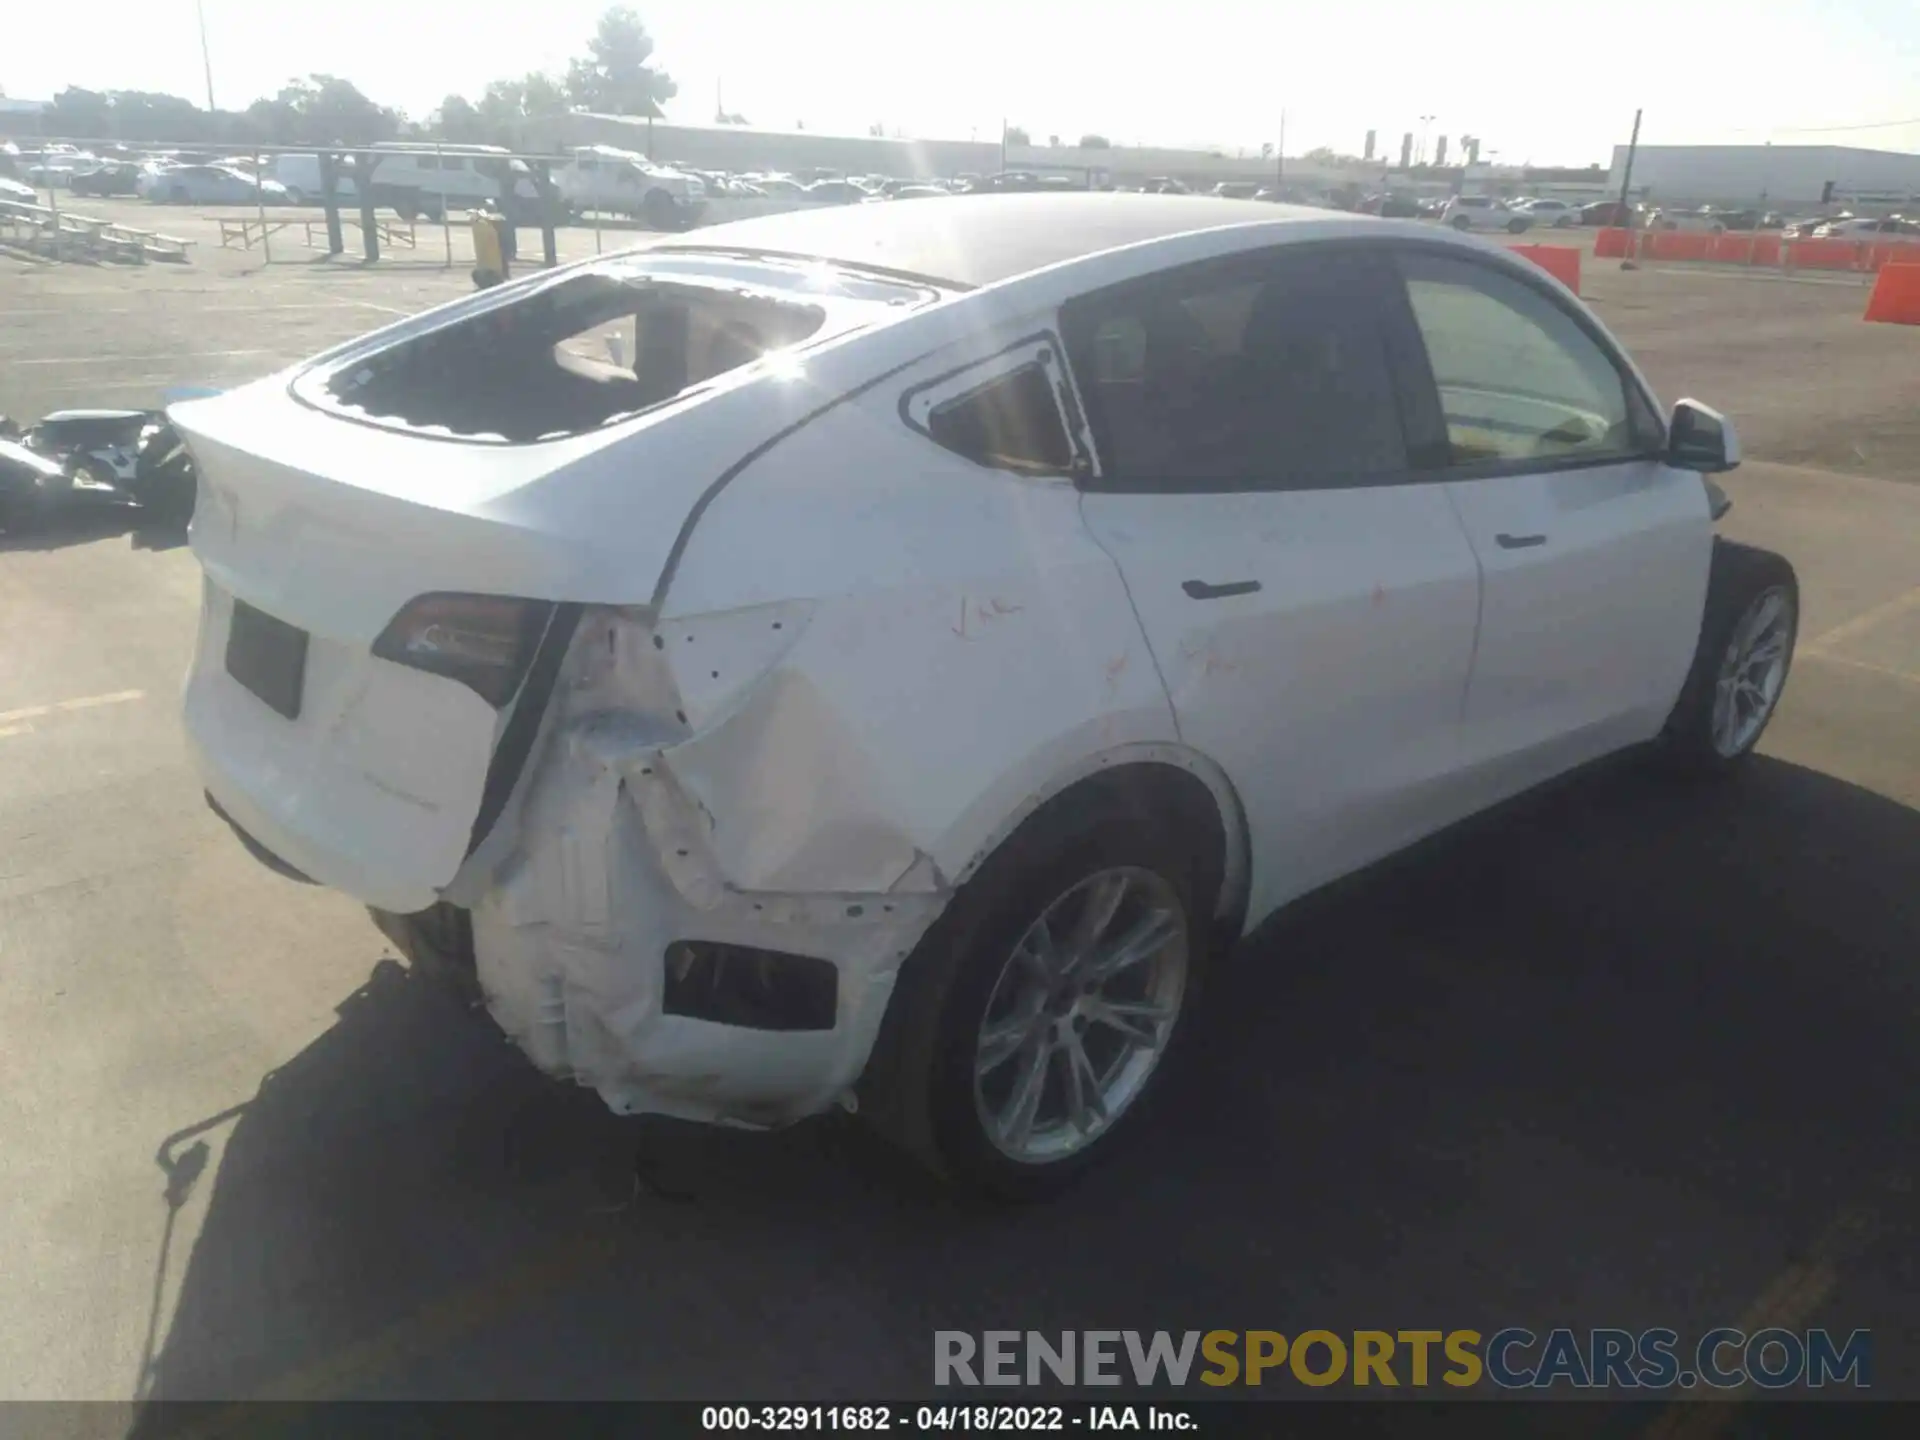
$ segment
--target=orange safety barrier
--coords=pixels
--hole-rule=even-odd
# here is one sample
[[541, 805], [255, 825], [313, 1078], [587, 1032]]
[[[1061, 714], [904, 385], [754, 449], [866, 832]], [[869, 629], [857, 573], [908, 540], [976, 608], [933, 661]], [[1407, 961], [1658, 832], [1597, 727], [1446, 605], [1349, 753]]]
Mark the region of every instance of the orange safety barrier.
[[1861, 268], [1862, 253], [1866, 248], [1846, 239], [1810, 239], [1788, 241], [1785, 247], [1788, 265], [1795, 268], [1810, 269], [1851, 270]]
[[1884, 265], [1880, 270], [1863, 317], [1865, 321], [1914, 325], [1920, 325], [1920, 262], [1901, 261]]
[[1648, 258], [1659, 260], [1688, 261], [1703, 261], [1710, 258], [1715, 241], [1720, 238], [1706, 232], [1674, 231], [1654, 231], [1645, 236], [1641, 252]]
[[1580, 294], [1580, 251], [1572, 247], [1548, 244], [1513, 245], [1514, 253], [1523, 255], [1560, 281], [1576, 295]]
[[1613, 227], [1604, 227], [1597, 232], [1594, 254], [1597, 259], [1616, 258], [1625, 258], [1628, 253], [1628, 232], [1625, 228]]

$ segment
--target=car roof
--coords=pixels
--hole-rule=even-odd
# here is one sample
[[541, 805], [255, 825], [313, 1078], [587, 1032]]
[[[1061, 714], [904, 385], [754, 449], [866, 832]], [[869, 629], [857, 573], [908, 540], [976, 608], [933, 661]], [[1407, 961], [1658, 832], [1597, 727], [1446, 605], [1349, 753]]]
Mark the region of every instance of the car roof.
[[1206, 196], [1041, 192], [956, 197], [956, 204], [931, 207], [870, 205], [792, 212], [703, 228], [696, 237], [657, 248], [677, 250], [728, 250], [815, 258], [969, 287], [987, 285], [1109, 249], [1196, 231], [1257, 222], [1324, 219], [1323, 213], [1309, 208]]

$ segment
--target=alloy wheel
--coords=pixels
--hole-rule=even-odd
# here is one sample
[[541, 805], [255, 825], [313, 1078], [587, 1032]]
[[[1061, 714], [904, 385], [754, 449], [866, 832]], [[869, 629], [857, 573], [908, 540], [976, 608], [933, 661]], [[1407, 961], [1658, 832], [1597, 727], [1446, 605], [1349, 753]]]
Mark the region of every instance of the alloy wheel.
[[1772, 714], [1785, 684], [1796, 620], [1794, 600], [1784, 587], [1773, 585], [1755, 597], [1733, 628], [1716, 680], [1710, 727], [1713, 748], [1723, 758], [1733, 759], [1754, 744]]
[[976, 1112], [988, 1139], [1004, 1156], [1027, 1165], [1059, 1161], [1082, 1152], [1105, 1134], [1138, 1098], [1169, 1045], [1185, 997], [1189, 965], [1186, 910], [1175, 888], [1159, 874], [1139, 867], [1112, 867], [1088, 876], [1055, 898], [1028, 927], [1002, 966], [979, 1029], [974, 1056]]

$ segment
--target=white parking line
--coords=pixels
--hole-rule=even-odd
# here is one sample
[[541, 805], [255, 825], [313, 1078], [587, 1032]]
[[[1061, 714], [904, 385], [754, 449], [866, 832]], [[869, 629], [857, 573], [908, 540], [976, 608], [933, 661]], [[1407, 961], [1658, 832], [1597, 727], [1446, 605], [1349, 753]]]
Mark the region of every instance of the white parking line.
[[[38, 719], [57, 712], [68, 712], [143, 699], [146, 693], [141, 690], [128, 690], [20, 708], [0, 713], [0, 726], [9, 726], [14, 722]], [[22, 726], [14, 730], [0, 730], [0, 734], [16, 733], [20, 730], [31, 730], [32, 726]]]
[[0, 726], [0, 739], [27, 733], [32, 733], [34, 727], [30, 724], [18, 724], [7, 726]]
[[37, 358], [10, 360], [9, 365], [22, 367], [37, 366], [110, 365], [168, 360], [187, 362], [228, 357], [252, 356], [276, 353], [263, 349], [236, 349], [191, 354], [135, 355], [101, 355], [81, 357]]
[[1920, 607], [1920, 585], [1907, 592], [1868, 610], [1818, 636], [1802, 648], [1803, 653], [1819, 654], [1846, 640], [1853, 639], [1885, 621], [1916, 607]]
[[345, 303], [404, 318], [412, 315], [417, 312], [383, 305], [366, 301], [349, 299]]

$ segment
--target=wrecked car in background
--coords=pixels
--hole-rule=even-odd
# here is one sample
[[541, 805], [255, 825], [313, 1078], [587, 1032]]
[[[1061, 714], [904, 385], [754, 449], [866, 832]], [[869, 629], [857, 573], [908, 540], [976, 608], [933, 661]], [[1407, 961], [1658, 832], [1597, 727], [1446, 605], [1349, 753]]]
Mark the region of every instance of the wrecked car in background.
[[765, 1127], [845, 1105], [954, 1183], [1005, 1196], [1056, 1188], [1134, 1127], [1215, 952], [1279, 905], [1574, 766], [1647, 741], [1698, 770], [1730, 769], [1753, 748], [1785, 683], [1798, 607], [1792, 571], [1780, 557], [1716, 542], [1713, 473], [1739, 461], [1730, 427], [1687, 400], [1663, 420], [1643, 379], [1580, 302], [1523, 258], [1433, 227], [1199, 196], [986, 195], [959, 205], [839, 206], [749, 221], [525, 279], [401, 322], [266, 381], [170, 411], [202, 476], [190, 539], [206, 581], [183, 719], [211, 803], [258, 856], [367, 902], [418, 956], [466, 967], [492, 1015], [543, 1071], [594, 1088], [613, 1109]]
[[[0, 416], [0, 440], [7, 442], [0, 467], [0, 529], [19, 533], [67, 508], [82, 505], [133, 506], [154, 523], [184, 523], [191, 513], [196, 488], [190, 456], [162, 410], [75, 409], [50, 413], [26, 429]], [[216, 392], [193, 386], [172, 392], [177, 398], [202, 397]]]

